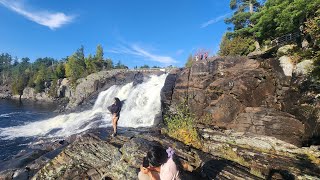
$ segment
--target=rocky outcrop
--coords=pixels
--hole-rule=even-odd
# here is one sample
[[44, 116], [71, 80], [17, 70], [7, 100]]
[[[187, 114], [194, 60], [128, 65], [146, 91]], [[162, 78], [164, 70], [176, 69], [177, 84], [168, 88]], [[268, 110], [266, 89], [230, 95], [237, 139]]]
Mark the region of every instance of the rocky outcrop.
[[54, 143], [37, 143], [33, 147], [34, 153], [23, 153], [10, 162], [5, 162], [1, 164], [7, 164], [6, 170], [0, 169], [0, 179], [95, 179], [112, 179], [116, 180], [127, 179], [137, 179], [137, 175], [143, 158], [148, 150], [155, 144], [173, 148], [178, 156], [184, 168], [184, 178], [193, 180], [202, 179], [265, 179], [269, 177], [275, 177], [269, 179], [274, 179], [279, 176], [283, 178], [288, 177], [292, 179], [315, 179], [320, 176], [319, 160], [320, 154], [319, 147], [299, 148], [290, 144], [274, 138], [266, 136], [259, 136], [249, 133], [245, 134], [229, 130], [213, 129], [202, 126], [198, 126], [202, 145], [200, 149], [196, 149], [174, 140], [162, 134], [156, 129], [141, 129], [138, 131], [133, 129], [121, 130], [119, 135], [114, 138], [108, 138], [112, 129], [104, 129], [94, 130], [85, 134], [72, 136], [63, 141], [59, 141]]
[[[294, 105], [299, 105], [295, 109], [301, 106], [301, 99], [289, 97], [296, 96], [290, 91], [296, 91], [297, 87], [291, 83], [293, 78], [292, 75], [293, 66], [290, 70], [290, 74], [286, 74], [283, 69], [279, 60], [275, 59], [261, 60], [254, 60], [243, 57], [217, 57], [204, 61], [195, 62], [190, 69], [185, 69], [177, 73], [174, 90], [171, 97], [167, 92], [167, 106], [174, 109], [177, 104], [186, 101], [192, 112], [198, 117], [197, 123], [202, 123], [208, 125], [217, 126], [221, 128], [232, 129], [242, 132], [249, 132], [264, 135], [273, 136], [290, 143], [300, 146], [313, 137], [315, 133], [320, 131], [313, 127], [319, 127], [319, 123], [314, 113], [303, 117], [296, 112], [293, 112], [291, 108]], [[299, 95], [303, 100], [308, 96]], [[316, 109], [320, 109], [319, 105]]]
[[279, 58], [280, 64], [281, 68], [282, 66], [283, 71], [286, 76], [290, 76], [291, 78], [293, 71], [294, 67], [294, 63], [293, 63], [291, 58], [287, 56], [282, 56]]
[[203, 139], [203, 150], [213, 155], [225, 158], [236, 162], [244, 166], [249, 168], [252, 173], [264, 179], [320, 179], [320, 146], [314, 146], [307, 148], [299, 148], [289, 143], [285, 142], [273, 137], [256, 135], [255, 133], [244, 133], [231, 130], [225, 130], [211, 129], [203, 126], [199, 127], [199, 131]]
[[293, 51], [295, 51], [293, 50], [297, 48], [297, 45], [291, 44], [287, 45], [285, 45], [281, 47], [277, 50], [277, 56], [279, 57], [292, 54]]
[[[26, 87], [23, 91], [23, 93], [21, 97], [22, 99], [26, 99], [34, 101], [38, 101], [53, 102], [53, 98], [49, 96], [48, 92], [43, 92], [37, 93], [35, 89], [30, 87]], [[14, 97], [17, 99], [20, 97], [17, 95]]]
[[257, 107], [246, 107], [244, 112], [240, 113], [230, 125], [231, 129], [237, 130], [241, 132], [250, 132], [255, 134], [262, 135], [272, 136], [282, 140], [282, 137], [286, 137], [286, 141], [293, 144], [298, 144], [302, 143], [299, 140], [303, 139], [303, 135], [305, 135], [305, 127], [303, 123], [296, 119], [296, 117], [290, 114], [273, 109], [269, 108]]
[[302, 61], [297, 64], [296, 65], [294, 70], [294, 74], [299, 75], [297, 76], [302, 75], [308, 75], [314, 68], [313, 62], [314, 63], [312, 60], [304, 60]]
[[8, 99], [12, 97], [11, 87], [7, 84], [3, 85], [1, 85], [0, 88], [0, 99]]

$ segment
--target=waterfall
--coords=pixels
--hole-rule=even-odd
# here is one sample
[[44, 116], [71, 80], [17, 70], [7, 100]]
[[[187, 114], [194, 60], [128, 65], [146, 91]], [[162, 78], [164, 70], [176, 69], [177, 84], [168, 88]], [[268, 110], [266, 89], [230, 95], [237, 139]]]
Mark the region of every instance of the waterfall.
[[118, 97], [122, 101], [124, 101], [120, 117], [118, 121], [118, 127], [146, 127], [154, 125], [156, 116], [161, 112], [160, 91], [164, 84], [167, 75], [163, 75], [159, 76], [153, 75], [139, 85], [133, 86], [133, 83], [129, 83], [123, 86], [117, 86], [115, 85], [100, 93], [92, 109], [76, 113], [64, 114], [48, 119], [35, 122], [27, 123], [21, 126], [16, 126], [5, 128], [0, 128], [0, 137], [11, 139], [19, 137], [64, 137], [83, 132], [89, 129], [105, 127], [111, 126], [111, 115], [106, 108], [113, 103], [114, 97]]

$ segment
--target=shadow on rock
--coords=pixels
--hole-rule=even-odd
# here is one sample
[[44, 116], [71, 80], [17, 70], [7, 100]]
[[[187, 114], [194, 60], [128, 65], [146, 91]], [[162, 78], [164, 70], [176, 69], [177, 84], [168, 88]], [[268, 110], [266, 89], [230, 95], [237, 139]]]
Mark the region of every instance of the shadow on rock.
[[282, 180], [293, 180], [295, 179], [294, 175], [292, 175], [289, 171], [285, 170], [281, 170], [274, 169], [270, 170], [270, 171], [266, 179], [267, 180], [281, 179]]

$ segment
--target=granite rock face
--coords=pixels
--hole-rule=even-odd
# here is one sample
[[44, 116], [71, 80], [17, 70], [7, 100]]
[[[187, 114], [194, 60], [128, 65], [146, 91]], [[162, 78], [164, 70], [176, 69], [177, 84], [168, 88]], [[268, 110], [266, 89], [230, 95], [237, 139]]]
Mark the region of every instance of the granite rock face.
[[319, 160], [317, 160], [320, 156], [320, 151], [319, 147], [315, 146], [308, 148], [299, 148], [293, 145], [272, 137], [264, 136], [258, 136], [252, 133], [245, 134], [229, 130], [214, 129], [203, 126], [198, 127], [202, 145], [200, 149], [193, 148], [160, 133], [157, 128], [149, 129], [141, 129], [138, 131], [134, 129], [121, 129], [118, 136], [114, 138], [110, 138], [111, 129], [99, 129], [80, 135], [75, 135], [62, 141], [51, 143], [47, 142], [42, 145], [38, 143], [33, 147], [36, 151], [29, 153], [22, 154], [11, 161], [2, 163], [9, 165], [5, 168], [0, 169], [0, 179], [98, 179], [112, 179], [117, 180], [128, 179], [137, 179], [137, 175], [143, 158], [152, 145], [160, 145], [165, 148], [172, 147], [179, 158], [183, 167], [183, 178], [193, 180], [210, 179], [228, 179], [232, 180], [249, 179], [265, 179], [268, 177], [273, 177], [280, 172], [279, 176], [300, 179], [310, 178], [315, 179], [320, 176]]
[[35, 101], [39, 101], [52, 102], [53, 100], [54, 99], [50, 97], [48, 93], [44, 92], [36, 93], [35, 89], [34, 88], [26, 87], [23, 91], [23, 93], [21, 97], [22, 99], [26, 99]]
[[0, 99], [8, 99], [12, 97], [11, 86], [10, 86], [7, 84], [3, 85], [1, 85], [0, 88]]
[[187, 68], [177, 73], [175, 77], [175, 85], [173, 89], [173, 93], [168, 93], [164, 94], [166, 101], [165, 106], [173, 109], [182, 102], [186, 102], [192, 112], [198, 117], [197, 123], [215, 126], [227, 129], [233, 129], [242, 132], [249, 132], [264, 135], [273, 136], [290, 143], [300, 146], [316, 136], [320, 131], [314, 127], [319, 127], [319, 121], [315, 114], [316, 109], [320, 110], [320, 106], [312, 105], [314, 112], [302, 117], [297, 112], [292, 111], [292, 108], [297, 109], [301, 108], [303, 99], [311, 99], [304, 92], [297, 96], [301, 98], [291, 98], [291, 95], [296, 96], [297, 92], [302, 83], [293, 83], [295, 76], [285, 74], [280, 62], [276, 59], [253, 60], [245, 57], [215, 57], [205, 61], [201, 61], [195, 62], [191, 68]]

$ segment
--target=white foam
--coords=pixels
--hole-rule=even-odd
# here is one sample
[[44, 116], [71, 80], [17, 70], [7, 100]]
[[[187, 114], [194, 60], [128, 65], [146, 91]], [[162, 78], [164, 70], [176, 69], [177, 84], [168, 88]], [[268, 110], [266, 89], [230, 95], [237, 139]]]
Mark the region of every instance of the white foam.
[[154, 121], [157, 114], [161, 112], [160, 92], [165, 82], [166, 75], [157, 76], [153, 75], [143, 83], [135, 86], [131, 83], [121, 86], [112, 86], [107, 90], [100, 93], [92, 109], [78, 113], [72, 113], [58, 116], [45, 120], [29, 123], [25, 125], [5, 128], [0, 128], [0, 136], [9, 139], [20, 137], [32, 137], [36, 136], [53, 137], [65, 137], [73, 134], [80, 133], [92, 128], [105, 127], [111, 126], [111, 115], [106, 108], [112, 104], [114, 97], [118, 97], [121, 100], [125, 100], [118, 123], [120, 127], [145, 127], [154, 125]]
[[1, 117], [5, 118], [9, 118], [13, 115], [21, 113], [19, 112], [12, 112], [10, 113], [0, 114], [0, 119]]

